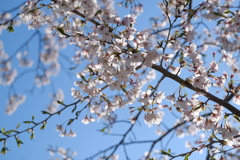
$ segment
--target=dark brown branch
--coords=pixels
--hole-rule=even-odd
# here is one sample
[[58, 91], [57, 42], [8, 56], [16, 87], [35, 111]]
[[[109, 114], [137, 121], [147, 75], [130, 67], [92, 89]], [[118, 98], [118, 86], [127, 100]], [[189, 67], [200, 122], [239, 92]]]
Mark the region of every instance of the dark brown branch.
[[228, 103], [228, 102], [217, 97], [206, 91], [202, 89], [196, 88], [191, 84], [184, 80], [178, 76], [171, 73], [165, 69], [161, 66], [159, 65], [155, 65], [155, 64], [151, 67], [154, 69], [160, 72], [171, 79], [177, 82], [194, 91], [203, 93], [205, 97], [206, 97], [210, 100], [220, 105], [221, 105], [230, 111], [234, 114], [240, 117], [240, 111], [232, 105]]

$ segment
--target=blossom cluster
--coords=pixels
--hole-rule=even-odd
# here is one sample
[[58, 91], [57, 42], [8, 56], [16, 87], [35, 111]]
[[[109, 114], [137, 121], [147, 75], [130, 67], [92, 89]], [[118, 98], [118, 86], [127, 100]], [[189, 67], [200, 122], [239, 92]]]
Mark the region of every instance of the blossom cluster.
[[76, 137], [76, 133], [74, 132], [70, 129], [70, 132], [68, 133], [67, 134], [66, 129], [63, 128], [62, 125], [56, 125], [56, 130], [62, 134], [58, 135], [61, 137], [67, 136], [65, 137]]
[[[89, 111], [81, 121], [86, 125], [101, 119], [108, 120], [111, 125], [117, 120], [113, 115], [117, 109], [123, 109], [129, 107], [129, 113], [131, 123], [135, 123], [140, 113], [144, 113], [143, 120], [148, 126], [155, 125], [160, 125], [163, 120], [165, 113], [163, 112], [166, 108], [171, 111], [176, 109], [181, 115], [181, 120], [177, 119], [174, 127], [184, 122], [192, 122], [187, 127], [183, 126], [176, 129], [176, 134], [180, 137], [187, 135], [197, 135], [200, 131], [213, 133], [215, 138], [220, 135], [224, 141], [224, 145], [233, 146], [240, 146], [237, 136], [240, 134], [238, 129], [228, 123], [230, 116], [238, 120], [239, 113], [228, 113], [235, 109], [229, 102], [232, 96], [234, 105], [240, 105], [240, 95], [237, 77], [240, 73], [239, 64], [236, 54], [239, 49], [240, 11], [230, 11], [232, 0], [222, 4], [219, 0], [205, 1], [190, 9], [189, 1], [164, 1], [158, 4], [163, 14], [162, 19], [153, 18], [152, 29], [137, 30], [137, 18], [142, 11], [142, 5], [135, 5], [135, 12], [121, 17], [115, 12], [113, 2], [108, 0], [102, 0], [100, 6], [96, 0], [53, 0], [48, 4], [40, 4], [32, 0], [27, 2], [19, 16], [22, 21], [27, 24], [29, 29], [40, 29], [44, 27], [45, 36], [41, 38], [43, 47], [39, 52], [39, 60], [37, 64], [37, 73], [35, 79], [36, 86], [41, 87], [51, 83], [51, 77], [57, 75], [60, 70], [59, 58], [61, 55], [59, 51], [69, 45], [76, 46], [75, 54], [71, 59], [76, 65], [87, 64], [85, 68], [80, 71], [76, 70], [76, 79], [71, 90], [71, 95], [76, 102], [74, 112], [79, 102], [87, 102], [87, 106], [76, 112], [76, 120], [84, 108]], [[11, 67], [11, 59], [4, 51], [2, 43], [0, 41], [0, 84], [7, 85], [11, 84], [17, 75], [17, 71]], [[172, 93], [158, 90], [159, 83], [155, 87], [150, 82], [158, 77], [156, 71], [163, 74], [161, 81], [169, 78], [178, 83], [179, 87]], [[57, 113], [59, 101], [64, 99], [63, 90], [58, 90], [47, 109], [51, 113]], [[9, 99], [7, 113], [10, 114], [25, 100], [25, 96], [15, 95]], [[17, 54], [20, 66], [32, 67], [33, 62], [27, 58], [28, 52], [26, 51]], [[74, 137], [77, 135], [70, 129], [69, 134], [61, 125], [57, 125], [56, 130], [61, 132], [60, 137]], [[212, 31], [205, 25], [204, 21], [217, 20], [214, 30], [217, 34], [212, 37]], [[204, 26], [203, 34], [199, 34], [199, 26]], [[197, 147], [199, 151], [206, 146], [202, 144]], [[227, 73], [222, 66], [226, 66], [230, 69]], [[209, 137], [199, 136], [201, 141]], [[118, 159], [117, 155], [112, 155], [112, 159]], [[223, 98], [217, 95], [221, 90]], [[186, 87], [193, 91], [188, 94]], [[209, 49], [217, 48], [216, 53]], [[87, 25], [89, 27], [87, 31], [83, 28]], [[170, 23], [170, 27], [166, 29], [167, 23]], [[149, 158], [150, 153], [143, 157]], [[213, 94], [216, 88], [220, 90]], [[187, 148], [192, 144], [186, 143]], [[165, 133], [159, 129], [158, 133]], [[202, 16], [205, 20], [199, 20]], [[196, 20], [194, 24], [192, 19]], [[44, 11], [45, 7], [48, 11]]]
[[53, 157], [55, 154], [56, 153], [62, 158], [66, 160], [71, 160], [75, 159], [73, 157], [77, 155], [77, 152], [75, 151], [70, 152], [70, 150], [68, 149], [63, 148], [59, 147], [59, 148], [57, 147], [56, 149], [51, 146], [50, 146], [49, 150], [48, 148], [49, 154], [52, 156], [51, 159], [55, 158], [53, 159], [55, 160], [59, 160], [59, 158], [57, 157]]
[[5, 53], [4, 46], [2, 41], [0, 41], [0, 84], [3, 85], [10, 85], [14, 80], [17, 75], [17, 70], [13, 68], [12, 69], [11, 61], [7, 59], [9, 58], [8, 54]]
[[16, 111], [19, 105], [23, 103], [24, 103], [24, 102], [26, 98], [26, 97], [25, 95], [21, 95], [18, 94], [11, 96], [8, 101], [6, 112], [6, 114], [10, 115], [15, 111]]
[[[172, 74], [176, 74], [180, 77], [182, 69], [188, 66], [187, 70], [194, 74], [186, 81], [194, 87], [208, 92], [211, 85], [224, 87], [227, 82], [226, 72], [220, 77], [213, 76], [214, 73], [219, 72], [219, 63], [215, 61], [210, 62], [209, 67], [205, 66], [202, 55], [197, 50], [197, 45], [193, 43], [197, 34], [193, 25], [187, 19], [187, 14], [184, 9], [186, 3], [172, 3], [167, 12], [168, 16], [175, 15], [181, 15], [182, 21], [181, 30], [171, 34], [166, 46], [174, 51], [174, 53], [162, 54], [163, 46], [155, 47], [150, 36], [151, 30], [147, 29], [139, 32], [134, 26], [136, 23], [136, 15], [128, 15], [121, 19], [120, 17], [112, 12], [108, 13], [106, 10], [96, 13], [98, 8], [95, 1], [60, 1], [49, 5], [53, 8], [53, 12], [57, 17], [66, 16], [62, 23], [57, 26], [48, 27], [48, 31], [56, 30], [60, 37], [70, 37], [70, 43], [80, 47], [73, 59], [76, 63], [80, 63], [82, 59], [88, 59], [91, 63], [84, 70], [75, 74], [80, 80], [73, 83], [78, 89], [72, 88], [72, 96], [77, 100], [82, 100], [84, 95], [88, 95], [90, 99], [99, 99], [104, 101], [104, 106], [91, 104], [90, 110], [92, 114], [95, 114], [99, 119], [108, 116], [118, 108], [124, 108], [128, 105], [134, 103], [136, 100], [144, 106], [140, 108], [145, 111], [145, 121], [149, 124], [159, 124], [163, 116], [158, 108], [150, 108], [155, 104], [161, 106], [162, 101], [165, 97], [163, 92], [156, 94], [151, 94], [152, 90], [142, 91], [143, 84], [139, 77], [138, 69], [139, 65], [143, 69], [150, 68], [155, 64], [163, 63], [167, 66], [177, 52], [182, 51], [182, 58], [179, 59], [180, 67], [169, 66]], [[217, 125], [218, 121], [222, 118], [222, 111], [215, 110], [207, 119], [201, 117], [202, 111], [205, 109], [204, 104], [197, 99], [199, 95], [204, 96], [204, 94], [198, 93], [190, 99], [183, 97], [176, 98], [172, 95], [166, 97], [181, 113], [184, 120], [194, 119], [195, 127], [205, 131]], [[92, 33], [85, 33], [80, 29], [86, 22], [74, 17], [71, 25], [70, 20], [70, 15], [81, 13], [86, 13], [86, 21], [97, 18], [99, 20], [95, 22], [96, 26], [92, 26]], [[238, 70], [234, 65], [235, 61], [230, 54], [226, 53], [227, 48], [223, 46], [221, 61], [227, 61], [227, 65], [230, 65], [235, 74]], [[124, 97], [115, 96], [113, 100], [107, 97], [100, 87], [105, 83], [111, 91], [124, 92]], [[58, 56], [54, 52], [50, 52], [50, 56], [43, 53], [41, 58], [44, 63], [48, 63], [48, 57], [53, 59]], [[211, 13], [208, 10], [209, 1], [200, 5], [196, 10], [202, 10], [206, 7], [206, 12]], [[86, 117], [81, 121], [85, 124], [96, 121], [90, 114], [90, 118]], [[182, 48], [181, 40], [182, 36], [189, 44]], [[117, 36], [113, 31], [121, 26], [122, 29]], [[177, 5], [180, 9], [177, 13], [170, 8]], [[46, 19], [42, 20], [42, 24], [46, 23]], [[37, 14], [38, 10], [36, 13], [26, 13], [29, 14]], [[196, 20], [198, 16], [194, 15]], [[238, 18], [236, 24], [233, 22], [235, 26], [238, 22]], [[134, 108], [131, 112], [135, 112]], [[214, 121], [211, 117], [215, 117]], [[164, 10], [161, 4], [160, 7]]]

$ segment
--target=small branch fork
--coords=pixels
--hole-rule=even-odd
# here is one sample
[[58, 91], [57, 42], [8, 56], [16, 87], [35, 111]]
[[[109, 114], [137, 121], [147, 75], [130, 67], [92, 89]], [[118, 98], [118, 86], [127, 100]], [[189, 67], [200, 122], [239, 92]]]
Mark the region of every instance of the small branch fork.
[[[123, 137], [119, 142], [120, 143], [111, 146], [101, 151], [100, 151], [92, 156], [88, 158], [86, 158], [86, 160], [90, 160], [99, 155], [108, 151], [112, 149], [115, 149], [111, 152], [110, 156], [105, 157], [106, 159], [107, 160], [113, 155], [119, 146], [123, 145], [123, 146], [135, 144], [150, 143], [152, 143], [148, 152], [148, 156], [147, 154], [146, 159], [150, 158], [150, 154], [157, 143], [160, 142], [168, 135], [173, 131], [189, 122], [192, 122], [193, 120], [192, 118], [191, 120], [182, 122], [169, 129], [161, 136], [155, 140], [151, 140], [135, 141], [125, 142], [124, 144], [124, 139], [125, 139], [127, 134], [133, 129], [134, 124], [132, 124], [128, 130], [125, 133]], [[174, 157], [174, 158], [177, 157], [189, 154], [191, 152], [191, 153], [197, 150], [197, 149], [193, 151], [192, 151], [175, 156]], [[219, 143], [219, 141], [213, 141], [210, 143]], [[208, 116], [211, 114], [206, 114], [202, 117]], [[138, 112], [138, 116], [140, 113], [141, 112]], [[208, 147], [208, 145], [205, 146]]]

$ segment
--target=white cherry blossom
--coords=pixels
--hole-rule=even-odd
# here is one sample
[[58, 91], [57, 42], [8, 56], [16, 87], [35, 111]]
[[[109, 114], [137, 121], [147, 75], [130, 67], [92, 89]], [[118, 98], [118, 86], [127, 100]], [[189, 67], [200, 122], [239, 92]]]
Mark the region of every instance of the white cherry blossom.
[[144, 119], [146, 123], [151, 124], [156, 124], [156, 125], [160, 124], [161, 120], [162, 122], [162, 117], [160, 115], [152, 113], [145, 115]]

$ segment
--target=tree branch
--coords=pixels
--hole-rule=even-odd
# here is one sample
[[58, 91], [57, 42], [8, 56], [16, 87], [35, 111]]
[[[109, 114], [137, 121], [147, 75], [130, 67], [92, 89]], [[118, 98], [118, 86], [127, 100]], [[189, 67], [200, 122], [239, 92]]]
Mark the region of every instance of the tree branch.
[[194, 91], [203, 93], [205, 97], [206, 97], [210, 100], [222, 106], [230, 111], [234, 114], [240, 117], [240, 111], [232, 105], [228, 103], [228, 102], [221, 99], [202, 89], [196, 88], [191, 84], [184, 80], [178, 76], [171, 73], [162, 67], [163, 66], [153, 64], [152, 68], [160, 72], [171, 79], [177, 82]]

